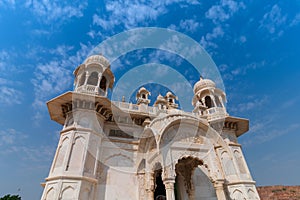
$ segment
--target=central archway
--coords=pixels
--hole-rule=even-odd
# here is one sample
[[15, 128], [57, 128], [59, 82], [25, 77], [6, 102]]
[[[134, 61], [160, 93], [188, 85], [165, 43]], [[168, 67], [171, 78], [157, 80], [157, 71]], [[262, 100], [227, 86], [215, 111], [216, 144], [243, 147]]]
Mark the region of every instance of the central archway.
[[162, 179], [162, 167], [160, 163], [157, 163], [155, 164], [154, 175], [155, 188], [154, 193], [154, 200], [165, 200], [166, 198], [166, 189]]
[[187, 157], [181, 158], [175, 166], [176, 176], [174, 188], [175, 196], [175, 200], [184, 200], [188, 199], [195, 200], [202, 200], [200, 199], [206, 200], [208, 199], [213, 200], [217, 200], [216, 192], [212, 183], [208, 176], [204, 172], [202, 168], [204, 168], [203, 161], [193, 157], [189, 156]]

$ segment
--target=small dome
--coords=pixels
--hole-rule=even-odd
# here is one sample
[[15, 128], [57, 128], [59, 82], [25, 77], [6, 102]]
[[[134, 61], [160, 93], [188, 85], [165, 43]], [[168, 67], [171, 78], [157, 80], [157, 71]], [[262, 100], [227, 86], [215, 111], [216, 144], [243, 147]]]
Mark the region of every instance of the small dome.
[[195, 94], [199, 91], [205, 88], [215, 88], [216, 86], [214, 82], [212, 80], [208, 79], [204, 79], [201, 77], [200, 76], [200, 80], [195, 84], [193, 89]]
[[150, 94], [150, 93], [145, 87], [141, 87], [138, 92], [139, 93], [143, 93], [141, 92], [145, 93]]
[[165, 99], [160, 93], [157, 97], [157, 100], [165, 100]]
[[158, 104], [162, 104], [166, 105], [167, 103], [167, 101], [165, 97], [164, 97], [160, 94], [159, 94], [156, 99], [155, 104], [154, 102], [154, 106], [157, 106]]
[[166, 97], [170, 98], [168, 97], [172, 98], [176, 98], [176, 96], [171, 92], [169, 90], [166, 94]]
[[84, 62], [84, 64], [95, 63], [99, 63], [103, 65], [105, 67], [110, 67], [110, 63], [109, 62], [103, 55], [99, 54], [97, 55], [93, 55], [88, 57]]

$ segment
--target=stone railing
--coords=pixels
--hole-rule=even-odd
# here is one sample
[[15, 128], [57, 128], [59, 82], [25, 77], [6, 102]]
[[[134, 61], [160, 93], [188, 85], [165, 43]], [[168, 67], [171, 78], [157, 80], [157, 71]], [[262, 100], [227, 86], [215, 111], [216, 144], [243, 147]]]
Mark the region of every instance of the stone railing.
[[105, 96], [105, 92], [103, 90], [96, 86], [92, 85], [83, 85], [79, 87], [77, 87], [75, 91], [78, 92], [90, 94], [96, 95]]
[[125, 102], [122, 102], [112, 101], [113, 104], [118, 107], [122, 110], [128, 112], [135, 112], [148, 113], [154, 115], [156, 115], [158, 113], [159, 109], [156, 107], [149, 106], [141, 104], [141, 105], [134, 104]]
[[207, 117], [207, 120], [210, 121], [224, 118], [227, 114], [226, 110], [222, 107], [214, 107], [212, 108], [206, 109], [204, 112], [204, 116]]

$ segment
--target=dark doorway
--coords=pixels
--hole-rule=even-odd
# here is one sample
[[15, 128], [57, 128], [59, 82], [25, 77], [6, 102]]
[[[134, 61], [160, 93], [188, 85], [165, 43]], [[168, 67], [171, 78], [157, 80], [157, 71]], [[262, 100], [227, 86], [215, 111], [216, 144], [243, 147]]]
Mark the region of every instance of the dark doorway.
[[211, 97], [210, 96], [206, 96], [205, 99], [205, 103], [207, 107], [208, 108], [209, 108], [213, 107]]
[[106, 83], [107, 81], [105, 77], [103, 75], [102, 78], [100, 82], [100, 87], [105, 93], [106, 89]]
[[162, 175], [161, 177], [162, 173], [162, 169], [159, 169], [155, 171], [154, 175], [155, 181], [155, 185], [154, 200], [165, 200], [166, 198], [166, 194], [165, 185], [163, 184]]

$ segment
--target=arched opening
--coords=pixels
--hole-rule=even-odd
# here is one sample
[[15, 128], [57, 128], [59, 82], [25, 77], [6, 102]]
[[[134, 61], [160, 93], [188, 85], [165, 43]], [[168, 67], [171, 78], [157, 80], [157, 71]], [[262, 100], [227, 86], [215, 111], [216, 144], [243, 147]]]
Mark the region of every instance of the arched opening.
[[237, 151], [234, 151], [234, 156], [238, 166], [239, 170], [241, 174], [246, 174], [247, 172], [247, 171], [243, 162], [243, 158], [241, 154], [240, 155], [239, 151], [235, 150]]
[[159, 163], [155, 165], [154, 178], [155, 183], [154, 200], [165, 200], [166, 198], [166, 191], [165, 186], [162, 179], [162, 168], [160, 164]]
[[79, 82], [78, 87], [84, 85], [86, 77], [86, 72], [84, 72], [81, 76]]
[[215, 102], [217, 106], [218, 107], [222, 107], [222, 104], [218, 96], [215, 96]]
[[105, 93], [106, 89], [107, 79], [106, 80], [105, 76], [102, 76], [100, 83], [100, 89], [102, 89]]
[[146, 99], [146, 95], [144, 94], [142, 94], [142, 98], [145, 99]]
[[92, 85], [96, 86], [98, 81], [98, 73], [96, 72], [92, 72], [88, 79], [87, 83], [88, 85]]
[[208, 108], [212, 108], [213, 106], [212, 101], [210, 96], [206, 96], [205, 99], [205, 104], [207, 107]]
[[198, 159], [197, 159], [190, 157], [186, 157], [188, 158], [183, 158], [179, 160], [175, 167], [176, 175], [176, 183], [174, 188], [175, 190], [176, 195], [176, 199], [191, 199], [194, 195], [193, 176], [193, 172], [197, 166], [204, 164], [203, 163], [203, 162]]

